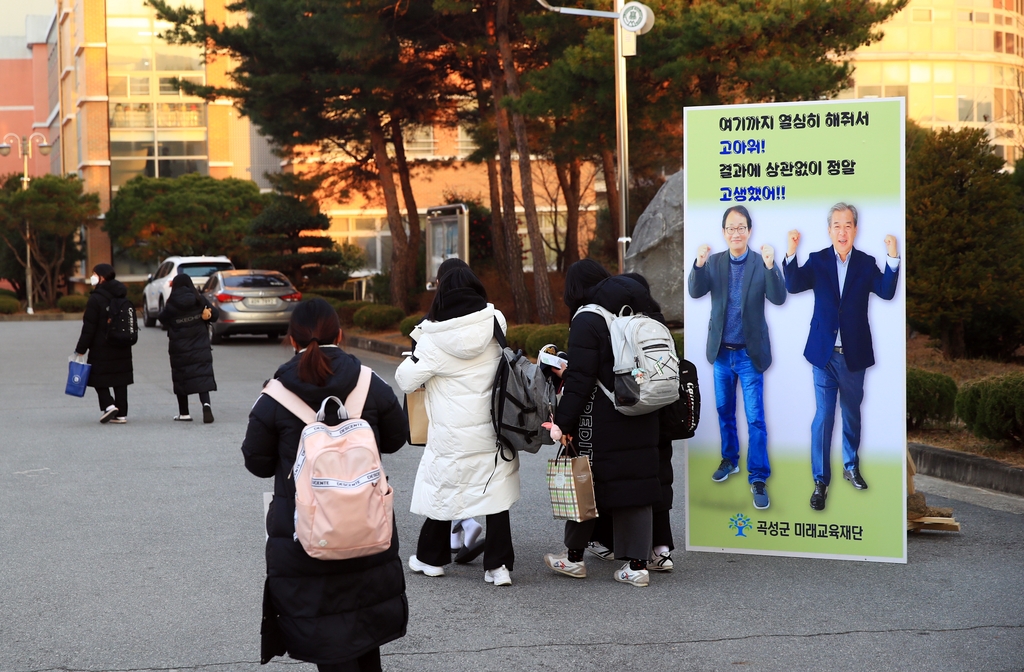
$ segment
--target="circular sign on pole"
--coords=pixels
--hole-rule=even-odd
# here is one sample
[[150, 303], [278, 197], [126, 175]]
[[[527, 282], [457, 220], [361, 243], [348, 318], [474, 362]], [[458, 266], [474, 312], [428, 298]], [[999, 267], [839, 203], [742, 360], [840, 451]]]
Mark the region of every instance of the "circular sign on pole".
[[620, 24], [624, 30], [642, 35], [648, 32], [653, 26], [655, 21], [655, 17], [651, 8], [639, 2], [633, 1], [624, 5], [619, 17]]

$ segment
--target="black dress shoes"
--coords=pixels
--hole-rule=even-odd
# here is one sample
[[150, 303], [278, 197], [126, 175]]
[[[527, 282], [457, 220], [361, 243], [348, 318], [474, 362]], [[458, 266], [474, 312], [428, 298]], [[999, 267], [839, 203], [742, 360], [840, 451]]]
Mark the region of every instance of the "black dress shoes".
[[810, 499], [810, 505], [813, 510], [819, 511], [824, 510], [827, 493], [827, 486], [823, 483], [815, 480], [815, 486], [814, 491]]
[[849, 481], [857, 490], [866, 490], [868, 486], [862, 477], [857, 466], [854, 466], [852, 470], [844, 470], [843, 476], [845, 480]]

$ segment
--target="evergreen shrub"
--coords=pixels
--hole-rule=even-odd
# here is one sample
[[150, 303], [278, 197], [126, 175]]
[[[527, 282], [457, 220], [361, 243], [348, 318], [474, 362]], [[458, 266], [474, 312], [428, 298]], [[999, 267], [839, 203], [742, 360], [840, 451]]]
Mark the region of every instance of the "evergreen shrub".
[[0, 296], [0, 314], [11, 314], [20, 312], [21, 308], [20, 302], [15, 298], [7, 296]]
[[398, 325], [401, 320], [405, 317], [405, 313], [397, 307], [378, 304], [372, 304], [361, 308], [354, 313], [353, 320], [355, 326], [371, 331], [381, 331], [388, 330]]
[[338, 309], [339, 317], [342, 327], [352, 327], [354, 324], [354, 317], [355, 313], [366, 306], [375, 305], [371, 302], [363, 301], [347, 300], [349, 301], [342, 301]]
[[536, 358], [541, 348], [549, 343], [554, 344], [558, 350], [567, 351], [567, 345], [569, 326], [568, 324], [553, 324], [542, 326], [534, 331], [526, 338], [526, 344], [525, 353], [532, 358]]
[[1024, 373], [1012, 373], [1006, 375], [987, 378], [964, 385], [957, 396], [955, 406], [956, 413], [963, 421], [969, 431], [981, 438], [1013, 443], [1018, 446], [1024, 446]]
[[417, 313], [407, 317], [400, 322], [399, 329], [402, 335], [406, 337], [409, 337], [413, 328], [426, 316], [422, 313]]
[[527, 323], [508, 327], [506, 333], [506, 340], [509, 346], [513, 351], [520, 350], [527, 352], [527, 339], [535, 330], [540, 329], [543, 325]]
[[84, 312], [88, 301], [88, 297], [84, 295], [68, 295], [57, 300], [57, 306], [63, 313], [77, 313]]
[[951, 377], [943, 374], [929, 372], [914, 368], [908, 368], [906, 378], [907, 424], [908, 429], [918, 429], [927, 422], [938, 423], [949, 423], [953, 418], [958, 386]]
[[0, 297], [8, 297], [16, 299], [18, 298], [16, 292], [6, 289], [0, 289]]

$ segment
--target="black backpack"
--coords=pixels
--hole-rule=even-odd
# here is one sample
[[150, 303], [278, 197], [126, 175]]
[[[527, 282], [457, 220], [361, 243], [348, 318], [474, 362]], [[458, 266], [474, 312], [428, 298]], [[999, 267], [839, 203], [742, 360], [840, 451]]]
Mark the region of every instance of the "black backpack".
[[496, 431], [498, 452], [504, 460], [511, 461], [519, 451], [537, 453], [542, 445], [553, 443], [548, 430], [541, 427], [541, 423], [548, 422], [555, 409], [556, 397], [554, 386], [544, 374], [541, 367], [533, 363], [520, 351], [513, 352], [509, 346], [496, 318], [494, 328], [494, 337], [502, 349], [492, 389], [491, 403], [492, 425]]
[[107, 341], [112, 345], [120, 347], [130, 347], [136, 344], [138, 340], [138, 325], [135, 307], [130, 300], [124, 297], [116, 297], [111, 299], [108, 307], [107, 332]]
[[667, 441], [692, 438], [699, 423], [701, 401], [698, 378], [695, 366], [687, 360], [683, 359], [679, 363], [679, 371], [680, 393], [677, 401], [659, 410], [660, 434], [660, 441]]

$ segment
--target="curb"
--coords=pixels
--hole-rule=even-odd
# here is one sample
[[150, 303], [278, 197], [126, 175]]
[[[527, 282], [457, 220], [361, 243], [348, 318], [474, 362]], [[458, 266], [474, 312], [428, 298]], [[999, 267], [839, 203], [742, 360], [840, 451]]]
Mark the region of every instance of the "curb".
[[42, 321], [65, 321], [70, 320], [81, 321], [84, 313], [80, 312], [78, 313], [39, 313], [30, 315], [26, 313], [19, 313], [7, 315], [0, 315], [0, 322], [8, 321], [13, 322]]
[[972, 454], [949, 450], [918, 443], [908, 443], [908, 449], [915, 463], [918, 473], [968, 485], [1017, 495], [1024, 496], [1024, 468], [1013, 467], [998, 461]]
[[411, 345], [402, 345], [389, 342], [376, 340], [360, 336], [351, 336], [347, 333], [343, 332], [343, 346], [357, 348], [381, 354], [397, 357], [403, 357], [402, 352], [407, 352], [411, 349]]

